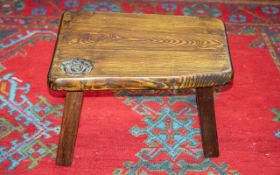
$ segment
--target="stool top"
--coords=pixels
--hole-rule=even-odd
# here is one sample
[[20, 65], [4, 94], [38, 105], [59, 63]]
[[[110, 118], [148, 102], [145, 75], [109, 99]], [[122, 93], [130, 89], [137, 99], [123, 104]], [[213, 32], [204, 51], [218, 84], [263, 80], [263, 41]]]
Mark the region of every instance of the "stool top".
[[181, 16], [135, 14], [116, 13], [106, 12], [76, 11], [74, 12], [66, 12], [62, 19], [59, 35], [51, 67], [49, 71], [48, 82], [50, 88], [56, 90], [76, 91], [85, 90], [128, 89], [180, 89], [194, 87], [203, 87], [227, 84], [232, 79], [233, 73], [226, 38], [224, 25], [222, 21], [214, 18], [209, 18]]

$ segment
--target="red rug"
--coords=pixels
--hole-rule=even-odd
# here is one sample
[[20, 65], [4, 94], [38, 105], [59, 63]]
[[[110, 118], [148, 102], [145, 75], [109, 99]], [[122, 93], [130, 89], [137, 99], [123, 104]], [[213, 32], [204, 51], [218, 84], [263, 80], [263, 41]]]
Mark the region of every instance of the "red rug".
[[[0, 7], [0, 122], [0, 174], [8, 175], [29, 174], [33, 175], [90, 174], [99, 175], [112, 174], [116, 175], [179, 174], [203, 174], [212, 175], [217, 174], [280, 175], [280, 80], [279, 76], [280, 64], [280, 6], [254, 3], [224, 3], [196, 1], [174, 1], [170, 2], [160, 1], [97, 1], [89, 0], [85, 1], [67, 0], [0, 0]], [[55, 44], [60, 17], [63, 12], [71, 9], [78, 9], [134, 13], [151, 13], [177, 15], [211, 16], [222, 19], [226, 24], [230, 48], [235, 74], [234, 82], [226, 87], [220, 87], [216, 89], [215, 102], [220, 151], [220, 158], [206, 159], [202, 154], [201, 140], [194, 93], [193, 89], [182, 91], [132, 91], [100, 92], [88, 95], [93, 97], [85, 99], [80, 124], [73, 163], [72, 167], [67, 168], [55, 166], [55, 159], [63, 107], [64, 98], [51, 95], [47, 87], [47, 74]]]

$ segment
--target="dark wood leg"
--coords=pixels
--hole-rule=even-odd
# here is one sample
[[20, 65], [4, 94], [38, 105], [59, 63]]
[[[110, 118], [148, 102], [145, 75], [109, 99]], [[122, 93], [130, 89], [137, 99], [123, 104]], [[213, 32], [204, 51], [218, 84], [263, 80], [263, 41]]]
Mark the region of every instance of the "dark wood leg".
[[64, 110], [61, 127], [60, 137], [58, 147], [56, 160], [56, 164], [62, 166], [71, 166], [75, 144], [77, 134], [80, 115], [82, 105], [83, 97], [83, 92], [67, 92], [65, 102]]
[[215, 117], [214, 106], [213, 91], [213, 87], [206, 87], [202, 88], [197, 88], [196, 90], [197, 96], [198, 114], [199, 112], [200, 123], [202, 138], [202, 143], [205, 157], [218, 157], [219, 155], [218, 141], [217, 134]]

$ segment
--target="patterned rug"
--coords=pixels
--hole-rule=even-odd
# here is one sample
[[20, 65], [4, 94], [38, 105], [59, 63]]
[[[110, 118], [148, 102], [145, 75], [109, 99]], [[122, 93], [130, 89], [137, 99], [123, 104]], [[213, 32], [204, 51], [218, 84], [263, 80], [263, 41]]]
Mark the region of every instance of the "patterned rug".
[[[252, 175], [260, 174], [275, 175], [280, 175], [280, 80], [279, 76], [280, 64], [280, 5], [269, 5], [265, 3], [226, 3], [195, 1], [107, 1], [47, 0], [0, 0], [0, 140], [0, 174], [7, 175], [30, 174], [34, 175], [59, 174], [132, 175], [165, 174], [176, 175], [192, 174], [223, 175], [228, 174], [237, 175], [241, 174]], [[46, 82], [48, 69], [52, 56], [56, 39], [60, 17], [63, 12], [72, 9], [134, 13], [150, 13], [172, 15], [208, 16], [220, 18], [226, 23], [230, 49], [235, 73], [235, 77], [233, 83], [225, 87], [216, 88], [215, 102], [220, 150], [220, 158], [207, 159], [203, 156], [194, 90], [174, 91], [106, 91], [89, 94], [90, 98], [85, 98], [83, 108], [72, 168], [68, 168], [55, 166], [55, 159], [63, 107], [64, 98], [48, 90]]]

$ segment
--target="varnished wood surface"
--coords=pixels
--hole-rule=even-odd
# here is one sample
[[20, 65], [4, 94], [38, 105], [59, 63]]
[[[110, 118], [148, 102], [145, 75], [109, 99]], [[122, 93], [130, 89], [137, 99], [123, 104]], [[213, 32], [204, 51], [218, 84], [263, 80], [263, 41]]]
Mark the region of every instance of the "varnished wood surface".
[[64, 110], [61, 127], [60, 136], [57, 153], [56, 162], [57, 165], [66, 166], [71, 166], [72, 162], [75, 144], [78, 129], [80, 114], [83, 98], [83, 92], [67, 92], [65, 102]]
[[[49, 85], [52, 89], [72, 91], [83, 90], [126, 89], [177, 89], [193, 87], [200, 87], [222, 85], [228, 82], [232, 79], [232, 68], [225, 34], [225, 30], [223, 22], [214, 18], [206, 18], [179, 16], [157, 15], [131, 14], [102, 12], [77, 11], [75, 12], [67, 12], [63, 17], [58, 41], [51, 68], [49, 72]], [[72, 58], [79, 58], [90, 61], [93, 67], [90, 71], [84, 74], [74, 76], [65, 74], [61, 69], [61, 64]]]
[[218, 157], [219, 155], [219, 151], [217, 134], [216, 125], [215, 115], [214, 106], [213, 91], [213, 87], [206, 87], [202, 88], [198, 88], [196, 89], [197, 95], [197, 99], [198, 111], [199, 115], [201, 132], [203, 148], [204, 153], [205, 157]]

